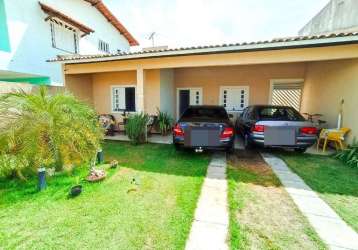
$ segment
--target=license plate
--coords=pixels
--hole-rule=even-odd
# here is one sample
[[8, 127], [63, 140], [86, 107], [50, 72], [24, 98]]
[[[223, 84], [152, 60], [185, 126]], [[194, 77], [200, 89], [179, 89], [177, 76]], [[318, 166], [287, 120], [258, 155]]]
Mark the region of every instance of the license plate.
[[296, 144], [296, 129], [294, 128], [280, 127], [271, 127], [267, 126], [266, 128], [265, 126], [264, 139], [264, 145], [271, 146], [292, 146]]
[[184, 139], [184, 144], [187, 146], [197, 147], [204, 146], [210, 146], [214, 147], [220, 145], [220, 129], [218, 128], [207, 128], [197, 127], [193, 127], [189, 129], [189, 133], [186, 133], [186, 135]]

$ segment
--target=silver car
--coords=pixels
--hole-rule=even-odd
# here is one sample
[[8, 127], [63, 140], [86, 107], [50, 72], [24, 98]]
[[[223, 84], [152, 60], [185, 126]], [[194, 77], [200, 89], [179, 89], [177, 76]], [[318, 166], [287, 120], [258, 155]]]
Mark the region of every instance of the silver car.
[[256, 145], [267, 147], [293, 148], [298, 152], [305, 152], [307, 148], [313, 145], [317, 139], [317, 128], [312, 123], [308, 121], [297, 111], [293, 108], [288, 106], [258, 105], [254, 105], [246, 108], [237, 120], [235, 125], [237, 134], [241, 134], [244, 139], [244, 143], [246, 148]]

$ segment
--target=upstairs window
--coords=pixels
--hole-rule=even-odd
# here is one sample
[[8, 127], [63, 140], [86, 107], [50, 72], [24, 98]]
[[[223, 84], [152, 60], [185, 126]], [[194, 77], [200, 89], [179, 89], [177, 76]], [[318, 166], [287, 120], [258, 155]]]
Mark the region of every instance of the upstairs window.
[[135, 109], [136, 104], [135, 97], [135, 87], [129, 86], [130, 87], [115, 86], [113, 87], [112, 88], [112, 112], [120, 112], [122, 111], [135, 112], [136, 108]]
[[108, 43], [101, 40], [99, 40], [98, 49], [99, 51], [107, 53], [110, 53], [109, 45]]
[[50, 21], [51, 29], [52, 47], [71, 53], [78, 53], [78, 40], [79, 42], [78, 34], [77, 30], [64, 23], [61, 22], [54, 19]]

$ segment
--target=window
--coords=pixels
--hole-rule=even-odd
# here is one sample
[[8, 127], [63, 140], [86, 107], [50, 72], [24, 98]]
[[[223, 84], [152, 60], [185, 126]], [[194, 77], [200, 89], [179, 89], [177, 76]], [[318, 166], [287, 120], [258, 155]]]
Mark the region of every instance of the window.
[[79, 44], [78, 34], [77, 30], [67, 25], [66, 24], [54, 19], [53, 18], [50, 22], [51, 31], [52, 45], [53, 47], [67, 52], [74, 53], [78, 53], [78, 42]]
[[260, 120], [269, 121], [302, 121], [306, 120], [301, 116], [301, 114], [291, 107], [262, 107], [257, 109], [258, 115]]
[[112, 87], [112, 112], [117, 112], [124, 111], [135, 112], [136, 110], [135, 105], [136, 107], [135, 94], [135, 87]]
[[110, 52], [109, 45], [109, 44], [101, 40], [99, 40], [98, 48], [99, 50], [100, 51], [108, 53]]
[[290, 106], [294, 108], [298, 111], [300, 111], [301, 105], [301, 100], [303, 83], [274, 83], [273, 85], [272, 83], [271, 104], [273, 105]]
[[204, 119], [212, 118], [223, 119], [228, 119], [228, 115], [225, 109], [221, 107], [215, 108], [217, 107], [206, 107], [208, 108], [202, 107], [190, 107], [183, 113], [182, 118], [191, 119], [189, 118]]

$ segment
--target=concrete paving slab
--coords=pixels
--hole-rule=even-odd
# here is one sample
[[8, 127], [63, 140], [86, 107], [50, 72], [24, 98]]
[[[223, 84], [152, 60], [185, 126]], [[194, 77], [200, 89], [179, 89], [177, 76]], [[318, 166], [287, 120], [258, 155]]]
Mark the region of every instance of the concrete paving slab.
[[[347, 224], [339, 218], [339, 219], [325, 217], [313, 215], [308, 215], [309, 220], [317, 225], [317, 233], [321, 236], [327, 239], [327, 243], [330, 247], [347, 249], [356, 250], [358, 249], [358, 242], [357, 233], [352, 230], [347, 230]], [[331, 230], [333, 226], [335, 230]]]
[[285, 163], [285, 162], [271, 154], [267, 153], [261, 153], [262, 156], [266, 162], [270, 165], [299, 209], [308, 220], [320, 237], [327, 245], [329, 249], [340, 250], [358, 250], [358, 234], [338, 216], [336, 212], [326, 203], [307, 185], [304, 182], [301, 178], [290, 170]]
[[197, 206], [195, 213], [195, 218], [191, 228], [190, 234], [186, 244], [186, 250], [222, 250], [227, 250], [228, 248], [227, 240], [229, 220], [228, 212], [226, 170], [226, 153], [218, 153], [213, 155], [212, 159], [209, 165], [206, 178], [205, 178]]
[[222, 244], [226, 241], [228, 226], [219, 224], [205, 222], [203, 221], [194, 221], [189, 238], [186, 245], [186, 249], [199, 250], [225, 250], [229, 249], [227, 244]]
[[329, 207], [327, 203], [326, 203], [321, 199], [317, 196], [318, 197], [311, 197], [294, 194], [290, 194], [292, 198], [300, 210], [304, 213], [309, 214], [326, 217], [339, 219], [340, 218], [334, 211], [334, 210]]

